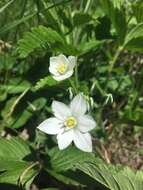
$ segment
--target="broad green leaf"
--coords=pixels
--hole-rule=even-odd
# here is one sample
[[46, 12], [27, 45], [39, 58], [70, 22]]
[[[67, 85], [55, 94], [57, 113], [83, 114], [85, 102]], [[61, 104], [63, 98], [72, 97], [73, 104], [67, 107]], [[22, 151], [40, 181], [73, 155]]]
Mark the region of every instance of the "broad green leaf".
[[[14, 161], [18, 160], [17, 161], [22, 159], [23, 158], [27, 155], [31, 153], [29, 146], [21, 139], [19, 138], [12, 138], [11, 140], [7, 140], [2, 138], [0, 140], [0, 157], [1, 159], [4, 158], [8, 160], [10, 159], [11, 160], [16, 160]], [[1, 170], [1, 166], [0, 168]]]
[[77, 164], [77, 168], [79, 169], [88, 175], [92, 178], [96, 180], [111, 190], [141, 190], [143, 186], [143, 182], [142, 179], [143, 173], [138, 174], [138, 172], [134, 172], [130, 169], [125, 167], [126, 168], [115, 166], [117, 167], [104, 163], [103, 161], [99, 162], [96, 162], [96, 158], [94, 162], [86, 162], [81, 164]]
[[53, 148], [53, 149], [49, 151], [49, 155], [51, 159], [50, 161], [51, 163], [52, 168], [56, 171], [58, 172], [59, 171], [66, 171], [66, 170], [74, 168], [74, 166], [77, 162], [81, 162], [81, 163], [87, 160], [92, 160], [94, 157], [95, 156], [91, 153], [89, 153], [83, 152], [74, 147], [70, 147], [64, 150], [60, 150], [57, 148]]
[[[25, 143], [22, 139], [18, 138], [13, 138], [9, 140], [8, 140], [1, 138], [0, 141], [0, 171], [2, 172], [0, 175], [0, 183], [4, 183], [17, 184], [19, 179], [21, 175], [23, 175], [22, 182], [24, 183], [38, 173], [37, 172], [34, 168], [31, 167], [32, 163], [23, 160], [27, 157], [25, 156], [27, 156], [31, 154], [31, 152], [30, 148], [27, 143]], [[26, 175], [24, 175], [24, 172], [26, 172]], [[25, 171], [28, 170], [27, 172]]]

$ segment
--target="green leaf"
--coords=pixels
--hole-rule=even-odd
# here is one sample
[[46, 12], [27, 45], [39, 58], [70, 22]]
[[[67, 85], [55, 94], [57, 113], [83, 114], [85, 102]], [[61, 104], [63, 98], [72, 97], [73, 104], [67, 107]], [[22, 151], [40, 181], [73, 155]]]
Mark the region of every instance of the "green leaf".
[[79, 26], [84, 24], [89, 23], [90, 20], [92, 20], [92, 18], [89, 14], [85, 13], [78, 12], [80, 13], [75, 13], [74, 17], [73, 18], [73, 25], [74, 27]]
[[143, 185], [142, 176], [143, 178], [143, 173], [134, 172], [130, 169], [126, 167], [125, 168], [117, 167], [107, 164], [102, 161], [96, 160], [96, 158], [94, 162], [86, 162], [81, 164], [77, 164], [77, 168], [85, 173], [91, 177], [111, 190], [142, 190]]
[[43, 26], [39, 26], [32, 29], [31, 32], [27, 32], [21, 40], [19, 41], [17, 50], [21, 57], [26, 57], [36, 49], [39, 48], [46, 48], [48, 44], [53, 44], [57, 42], [62, 43], [64, 42], [63, 38], [54, 30], [50, 28], [47, 28]]
[[135, 2], [137, 3], [133, 3], [132, 6], [133, 14], [135, 17], [138, 23], [142, 22], [143, 20], [143, 3], [141, 2]]
[[[0, 140], [0, 157], [1, 159], [4, 158], [8, 160], [20, 160], [26, 156], [27, 155], [31, 153], [29, 146], [21, 139], [19, 138], [12, 138], [11, 140], [7, 140], [2, 138]], [[1, 166], [0, 169], [1, 171]]]
[[120, 44], [123, 44], [126, 34], [127, 29], [126, 16], [125, 11], [123, 6], [121, 6], [122, 4], [122, 2], [120, 2], [120, 7], [118, 3], [117, 5], [115, 1], [107, 0], [100, 0], [101, 5], [105, 13], [110, 19], [115, 29], [118, 36], [118, 37]]
[[13, 78], [12, 81], [11, 79], [7, 85], [2, 85], [0, 86], [0, 90], [2, 90], [9, 94], [15, 94], [20, 93], [24, 91], [29, 88], [30, 88], [31, 85], [28, 81], [19, 79], [20, 78]]
[[52, 168], [56, 171], [58, 172], [61, 171], [66, 171], [66, 170], [74, 168], [74, 167], [77, 162], [81, 162], [81, 163], [87, 160], [92, 160], [94, 157], [95, 156], [91, 153], [89, 153], [83, 152], [74, 147], [70, 147], [64, 150], [60, 150], [57, 148], [53, 148], [53, 149], [49, 151], [49, 155], [51, 159], [50, 161], [51, 163]]
[[94, 51], [100, 47], [100, 45], [101, 45], [105, 42], [103, 41], [99, 41], [94, 39], [90, 39], [90, 41], [86, 42], [83, 43], [78, 46], [79, 51], [80, 53], [79, 54], [80, 56], [85, 54], [91, 51]]
[[[19, 104], [14, 110], [11, 109], [15, 103], [18, 97], [13, 97], [7, 102], [5, 107], [1, 113], [4, 120], [4, 124], [6, 127], [15, 128], [23, 127], [23, 126], [33, 115], [35, 111], [38, 111], [44, 107], [46, 103], [47, 102], [45, 98], [38, 98], [32, 102], [26, 102], [29, 104], [25, 107], [23, 107], [21, 108]], [[19, 107], [19, 109], [15, 109], [18, 107]], [[20, 112], [19, 110], [20, 108]]]
[[143, 37], [143, 22], [138, 24], [127, 34], [125, 41], [125, 45], [126, 45], [132, 40], [138, 38]]
[[50, 76], [47, 76], [39, 80], [36, 84], [34, 88], [36, 89], [34, 90], [38, 90], [45, 87], [46, 86], [54, 86], [58, 84], [59, 83]]
[[31, 14], [27, 16], [21, 18], [13, 21], [11, 24], [11, 22], [7, 24], [3, 27], [0, 28], [0, 34], [4, 33], [14, 28], [20, 24], [24, 22], [25, 22], [30, 19], [34, 16], [35, 16], [35, 13]]
[[[31, 165], [31, 163], [23, 160], [27, 157], [25, 156], [27, 156], [31, 154], [31, 152], [30, 148], [27, 143], [25, 143], [22, 139], [18, 138], [13, 138], [9, 140], [3, 139], [1, 137], [0, 142], [0, 171], [2, 172], [0, 175], [0, 183], [4, 183], [17, 184], [20, 177]], [[31, 167], [26, 174], [25, 176], [24, 174], [22, 179], [24, 183], [38, 173], [37, 172], [34, 168]]]
[[76, 180], [71, 178], [73, 177], [69, 176], [68, 176], [63, 173], [56, 172], [53, 170], [46, 169], [47, 172], [56, 179], [64, 183], [64, 184], [78, 186], [81, 184]]

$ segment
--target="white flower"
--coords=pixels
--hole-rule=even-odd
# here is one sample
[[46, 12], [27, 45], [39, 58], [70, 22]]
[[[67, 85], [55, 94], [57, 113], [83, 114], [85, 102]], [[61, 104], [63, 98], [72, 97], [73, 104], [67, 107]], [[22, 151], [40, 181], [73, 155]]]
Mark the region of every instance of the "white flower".
[[88, 152], [92, 152], [92, 143], [91, 136], [88, 132], [94, 128], [95, 128], [96, 124], [93, 118], [90, 116], [86, 114], [87, 110], [87, 103], [85, 99], [81, 93], [74, 97], [69, 106], [68, 106], [61, 102], [55, 101], [54, 100], [52, 104], [52, 108], [54, 115], [55, 116], [48, 119], [47, 119], [41, 123], [38, 127], [40, 130], [48, 134], [55, 135], [57, 135], [57, 138], [59, 149], [64, 149], [69, 146], [73, 141], [76, 146], [76, 147], [84, 151]]
[[74, 71], [74, 69], [76, 62], [76, 57], [72, 56], [69, 56], [68, 58], [62, 54], [59, 55], [54, 57], [50, 57], [50, 63], [49, 70], [55, 80], [60, 81], [65, 79], [71, 77]]

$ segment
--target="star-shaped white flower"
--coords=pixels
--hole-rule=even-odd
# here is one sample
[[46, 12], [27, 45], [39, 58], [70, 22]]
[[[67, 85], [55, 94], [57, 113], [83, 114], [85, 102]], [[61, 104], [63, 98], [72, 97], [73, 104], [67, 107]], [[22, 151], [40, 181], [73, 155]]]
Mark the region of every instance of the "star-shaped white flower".
[[74, 71], [74, 69], [76, 62], [76, 57], [72, 56], [69, 56], [68, 58], [62, 54], [60, 54], [60, 55], [52, 57], [50, 57], [50, 63], [49, 70], [55, 80], [60, 81], [68, 78], [71, 77]]
[[84, 151], [88, 152], [92, 152], [92, 143], [91, 136], [88, 132], [94, 128], [95, 128], [96, 124], [93, 118], [90, 116], [86, 114], [87, 110], [87, 103], [83, 95], [81, 93], [74, 97], [74, 98], [71, 102], [69, 106], [68, 106], [61, 102], [55, 101], [53, 101], [52, 105], [52, 109], [55, 117], [52, 117], [42, 122], [38, 127], [40, 130], [48, 134], [55, 135], [57, 135], [57, 138], [59, 149], [64, 149], [69, 146], [73, 141], [76, 146], [76, 147]]

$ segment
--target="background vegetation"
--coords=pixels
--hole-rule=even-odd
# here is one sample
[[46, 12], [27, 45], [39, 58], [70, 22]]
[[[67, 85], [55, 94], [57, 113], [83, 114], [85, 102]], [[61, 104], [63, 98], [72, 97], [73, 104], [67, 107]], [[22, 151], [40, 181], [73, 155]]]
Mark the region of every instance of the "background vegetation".
[[[142, 170], [143, 160], [143, 87], [143, 60], [142, 56], [143, 46], [143, 4], [142, 0], [44, 0], [1, 0], [0, 5], [0, 120], [0, 189], [17, 190], [17, 189], [36, 190], [65, 190], [69, 189], [86, 190], [143, 190], [143, 174]], [[50, 106], [53, 99], [57, 99], [67, 103], [72, 89], [68, 81], [61, 82], [57, 82], [52, 79], [48, 71], [49, 63], [49, 58], [60, 53], [77, 56], [78, 62], [79, 91], [83, 91], [89, 100], [92, 109], [92, 113], [97, 123], [96, 129], [92, 131], [94, 147], [94, 151], [92, 154], [81, 152], [72, 146], [62, 151], [58, 150], [55, 138], [39, 132], [36, 129], [40, 122], [51, 115], [51, 110]], [[71, 79], [75, 81], [75, 75]]]

